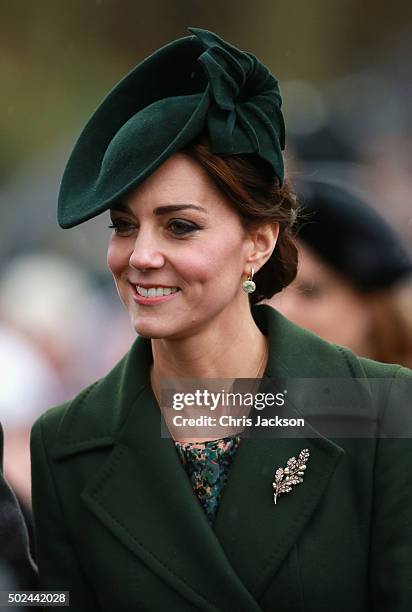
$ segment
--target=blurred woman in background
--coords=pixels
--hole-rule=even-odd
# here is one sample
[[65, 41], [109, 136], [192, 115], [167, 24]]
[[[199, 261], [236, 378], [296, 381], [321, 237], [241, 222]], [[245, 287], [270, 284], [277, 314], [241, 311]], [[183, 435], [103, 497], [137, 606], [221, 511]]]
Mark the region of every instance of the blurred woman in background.
[[299, 254], [298, 272], [294, 282], [267, 302], [293, 321], [331, 342], [349, 347], [358, 355], [388, 363], [398, 363], [412, 367], [412, 329], [411, 310], [412, 288], [410, 283], [412, 268], [411, 260], [392, 229], [363, 199], [347, 188], [324, 180], [301, 179], [296, 181], [297, 196], [301, 209], [297, 231]]

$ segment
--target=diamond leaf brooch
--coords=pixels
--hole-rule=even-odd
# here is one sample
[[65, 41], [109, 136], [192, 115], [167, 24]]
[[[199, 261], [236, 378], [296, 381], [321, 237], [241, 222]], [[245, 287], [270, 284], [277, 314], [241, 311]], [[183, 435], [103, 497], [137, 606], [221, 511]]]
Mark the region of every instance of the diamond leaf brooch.
[[292, 457], [288, 460], [285, 468], [278, 467], [275, 472], [273, 485], [274, 493], [274, 503], [276, 504], [279, 495], [287, 493], [291, 491], [293, 486], [302, 483], [305, 471], [307, 467], [306, 464], [310, 455], [309, 450], [306, 448], [300, 451], [298, 458]]

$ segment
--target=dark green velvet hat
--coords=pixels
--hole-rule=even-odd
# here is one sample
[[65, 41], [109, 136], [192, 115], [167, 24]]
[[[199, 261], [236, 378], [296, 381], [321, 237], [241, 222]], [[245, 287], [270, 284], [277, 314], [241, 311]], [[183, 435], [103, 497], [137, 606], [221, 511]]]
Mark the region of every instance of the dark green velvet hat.
[[386, 221], [360, 196], [347, 187], [322, 179], [296, 179], [294, 184], [302, 214], [297, 226], [297, 236], [312, 248], [319, 257], [342, 274], [363, 293], [388, 289], [412, 274], [412, 261], [402, 244], [399, 238]]
[[255, 153], [270, 164], [282, 184], [284, 175], [283, 160], [281, 151], [284, 147], [284, 124], [281, 110], [281, 98], [277, 80], [254, 55], [241, 51], [207, 30], [188, 28], [194, 35], [176, 40], [158, 50], [143, 61], [118, 83], [102, 102], [83, 129], [66, 166], [59, 194], [58, 221], [62, 228], [72, 227], [98, 215], [112, 206], [123, 196], [141, 183], [169, 157], [185, 147], [206, 129], [209, 135], [213, 153], [222, 155]]

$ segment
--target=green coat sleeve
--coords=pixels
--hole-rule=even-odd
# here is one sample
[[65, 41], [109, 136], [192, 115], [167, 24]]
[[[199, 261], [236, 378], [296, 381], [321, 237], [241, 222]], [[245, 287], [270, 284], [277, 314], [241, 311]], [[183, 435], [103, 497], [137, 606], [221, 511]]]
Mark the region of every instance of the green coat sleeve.
[[[412, 601], [412, 437], [401, 437], [385, 438], [381, 437], [377, 443], [374, 476], [374, 495], [372, 513], [372, 523], [370, 561], [370, 577], [372, 610], [379, 612], [402, 612], [411, 609]], [[405, 428], [404, 435], [411, 435], [412, 408], [411, 403], [411, 395], [407, 396], [405, 387], [412, 388], [412, 372], [404, 368], [399, 368], [393, 380], [387, 402], [383, 422], [391, 418], [390, 411], [396, 410], [403, 415], [396, 416], [398, 429], [402, 417]], [[399, 397], [400, 388], [402, 397]]]
[[[33, 510], [35, 529], [36, 554], [39, 571], [40, 590], [55, 590], [70, 591], [70, 609], [80, 612], [93, 612], [100, 609], [95, 596], [87, 582], [65, 526], [64, 514], [58, 496], [52, 474], [47, 453], [52, 445], [51, 441], [47, 442], [45, 438], [43, 421], [47, 421], [47, 415], [38, 420], [32, 429], [31, 444], [32, 462]], [[78, 530], [83, 527], [78, 525]]]

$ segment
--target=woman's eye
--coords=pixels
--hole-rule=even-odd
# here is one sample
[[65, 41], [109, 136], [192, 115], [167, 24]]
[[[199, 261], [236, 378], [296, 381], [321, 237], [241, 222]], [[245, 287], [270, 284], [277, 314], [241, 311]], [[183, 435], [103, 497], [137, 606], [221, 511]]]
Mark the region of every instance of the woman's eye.
[[120, 219], [116, 220], [113, 220], [111, 225], [107, 226], [111, 229], [114, 229], [115, 233], [122, 236], [126, 236], [131, 234], [134, 230], [136, 226], [132, 223], [128, 221]]
[[171, 221], [168, 225], [168, 229], [170, 229], [174, 234], [183, 235], [200, 229], [200, 227], [196, 224], [188, 222], [183, 220], [176, 219]]

